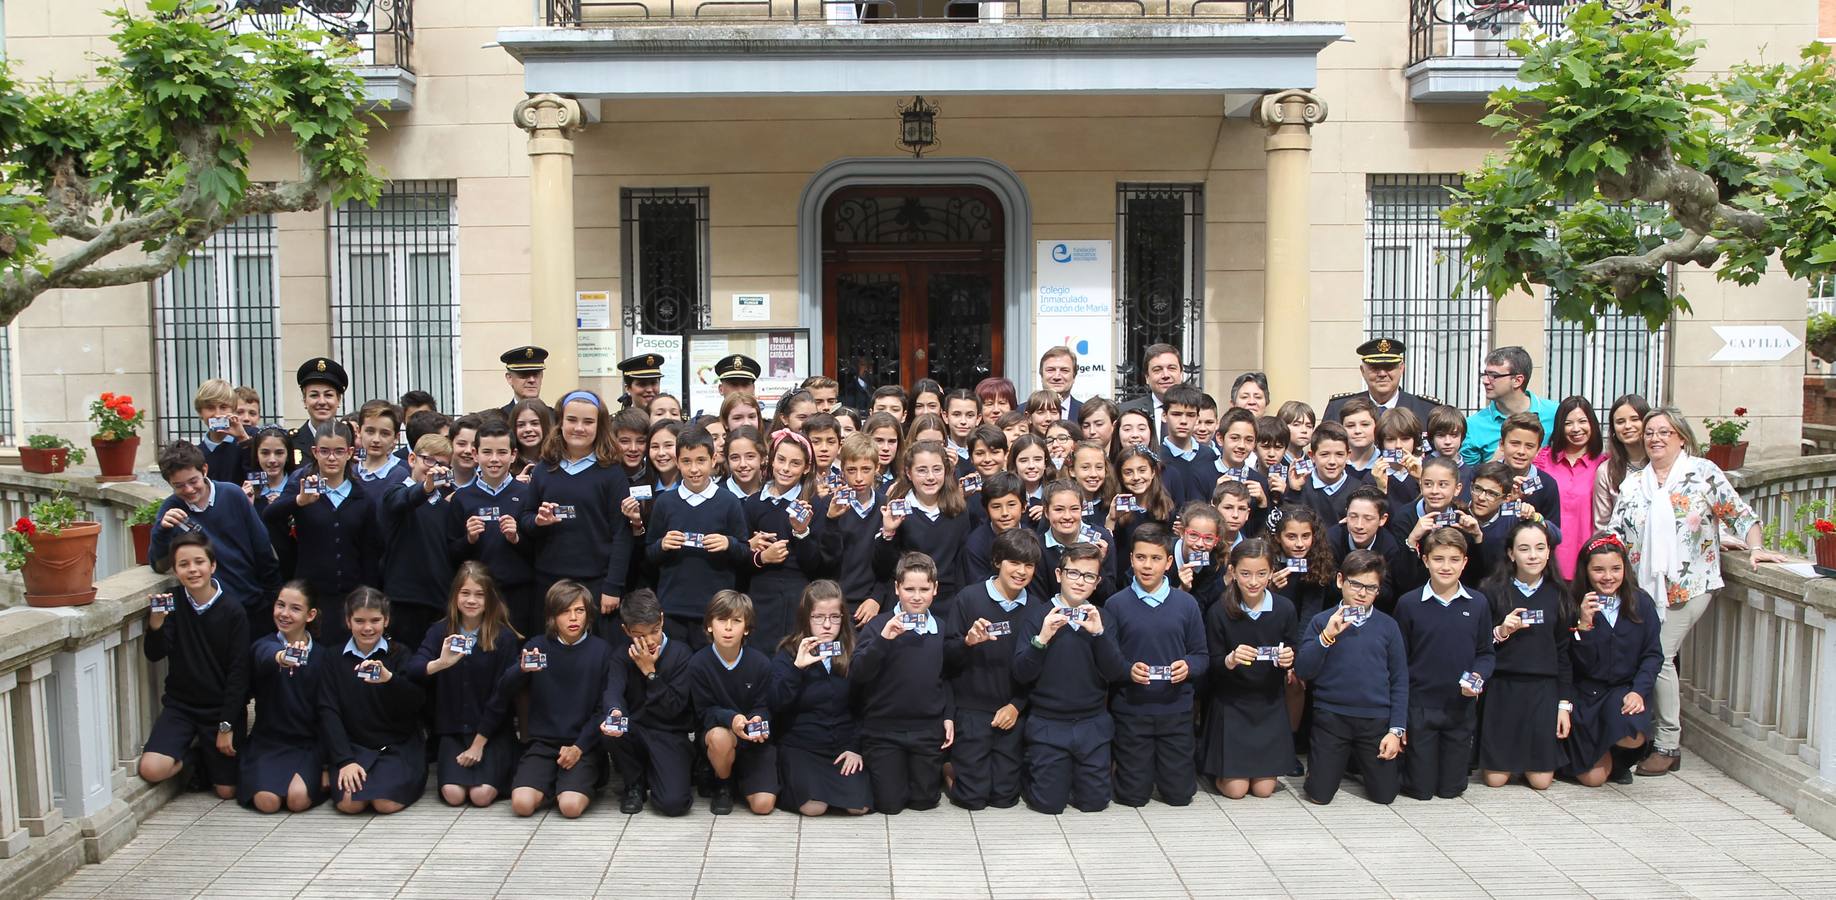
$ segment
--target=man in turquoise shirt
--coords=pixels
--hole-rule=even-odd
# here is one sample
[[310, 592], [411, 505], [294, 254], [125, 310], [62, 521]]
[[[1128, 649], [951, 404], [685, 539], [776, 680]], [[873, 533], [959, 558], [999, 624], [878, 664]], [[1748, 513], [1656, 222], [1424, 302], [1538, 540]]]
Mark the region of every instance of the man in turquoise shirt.
[[1500, 442], [1501, 426], [1509, 416], [1526, 411], [1534, 412], [1543, 423], [1545, 436], [1553, 434], [1558, 404], [1550, 399], [1533, 396], [1527, 389], [1533, 368], [1530, 356], [1521, 346], [1509, 346], [1496, 349], [1485, 357], [1481, 380], [1490, 403], [1467, 417], [1465, 438], [1461, 452], [1463, 464], [1471, 465], [1490, 460]]

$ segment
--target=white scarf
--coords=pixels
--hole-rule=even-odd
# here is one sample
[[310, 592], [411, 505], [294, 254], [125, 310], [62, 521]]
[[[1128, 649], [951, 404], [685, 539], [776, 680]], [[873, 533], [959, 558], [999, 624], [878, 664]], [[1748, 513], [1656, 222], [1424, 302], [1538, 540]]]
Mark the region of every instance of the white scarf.
[[1680, 451], [1663, 484], [1657, 482], [1655, 466], [1648, 465], [1633, 476], [1640, 480], [1640, 486], [1648, 501], [1644, 534], [1644, 547], [1637, 574], [1638, 583], [1656, 602], [1660, 620], [1664, 619], [1667, 606], [1667, 587], [1679, 578], [1682, 553], [1677, 535], [1677, 517], [1670, 500], [1672, 490], [1679, 488], [1691, 467], [1687, 451]]

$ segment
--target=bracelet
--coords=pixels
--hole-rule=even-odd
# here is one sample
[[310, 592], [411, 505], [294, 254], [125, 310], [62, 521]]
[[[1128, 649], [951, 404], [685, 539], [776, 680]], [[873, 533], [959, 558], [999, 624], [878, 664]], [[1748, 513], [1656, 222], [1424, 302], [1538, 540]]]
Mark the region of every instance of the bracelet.
[[1329, 638], [1323, 631], [1319, 637], [1319, 642], [1323, 648], [1329, 648], [1336, 644], [1337, 637]]
[[1509, 634], [1501, 634], [1502, 626], [1495, 626], [1492, 633], [1494, 642], [1495, 644], [1503, 642], [1508, 639]]

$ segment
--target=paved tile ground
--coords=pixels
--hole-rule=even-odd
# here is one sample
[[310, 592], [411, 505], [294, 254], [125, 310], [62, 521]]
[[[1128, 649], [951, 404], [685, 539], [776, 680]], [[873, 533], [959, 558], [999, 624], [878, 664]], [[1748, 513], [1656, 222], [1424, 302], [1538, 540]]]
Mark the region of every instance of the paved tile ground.
[[891, 817], [804, 819], [793, 814], [709, 816], [704, 807], [682, 819], [621, 815], [606, 796], [576, 822], [551, 814], [518, 820], [503, 802], [488, 810], [450, 810], [432, 796], [396, 817], [346, 817], [326, 807], [298, 816], [262, 816], [202, 794], [183, 795], [142, 824], [137, 838], [102, 864], [85, 867], [47, 896], [54, 898], [297, 897], [676, 897], [965, 898], [986, 897], [1458, 897], [1836, 897], [1836, 843], [1731, 779], [1693, 758], [1683, 774], [1594, 790], [1559, 783], [1547, 793], [1473, 786], [1461, 800], [1371, 805], [1352, 787], [1329, 807], [1310, 806], [1288, 789], [1267, 800], [1228, 801], [1206, 793], [1187, 809], [1162, 806], [1047, 817], [1021, 809], [970, 813], [949, 807]]

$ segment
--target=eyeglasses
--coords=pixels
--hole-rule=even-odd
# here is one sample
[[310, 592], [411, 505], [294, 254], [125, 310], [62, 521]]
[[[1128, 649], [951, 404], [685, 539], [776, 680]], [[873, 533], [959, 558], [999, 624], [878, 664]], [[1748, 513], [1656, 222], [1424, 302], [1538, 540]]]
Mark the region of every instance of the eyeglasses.
[[1498, 499], [1503, 497], [1504, 493], [1501, 491], [1474, 485], [1471, 489], [1472, 496], [1489, 499]]
[[1101, 578], [1097, 572], [1087, 572], [1071, 569], [1060, 569], [1061, 577], [1067, 581], [1089, 584], [1094, 584]]
[[1658, 430], [1645, 430], [1642, 435], [1647, 439], [1655, 439], [1666, 440], [1672, 437], [1676, 436], [1677, 432], [1669, 429], [1662, 429]]
[[1052, 435], [1045, 438], [1046, 443], [1050, 444], [1063, 443], [1071, 443], [1075, 440], [1069, 435]]
[[316, 447], [312, 451], [319, 455], [329, 457], [339, 457], [347, 455], [352, 451], [348, 448]]
[[1509, 378], [1518, 373], [1510, 372], [1495, 372], [1482, 370], [1479, 376], [1481, 381], [1488, 383], [1500, 378]]
[[1380, 590], [1380, 585], [1346, 579], [1344, 583], [1345, 593], [1356, 595], [1370, 595], [1375, 594]]
[[839, 623], [844, 617], [840, 614], [812, 614], [809, 618], [812, 623], [822, 624], [825, 623]]

